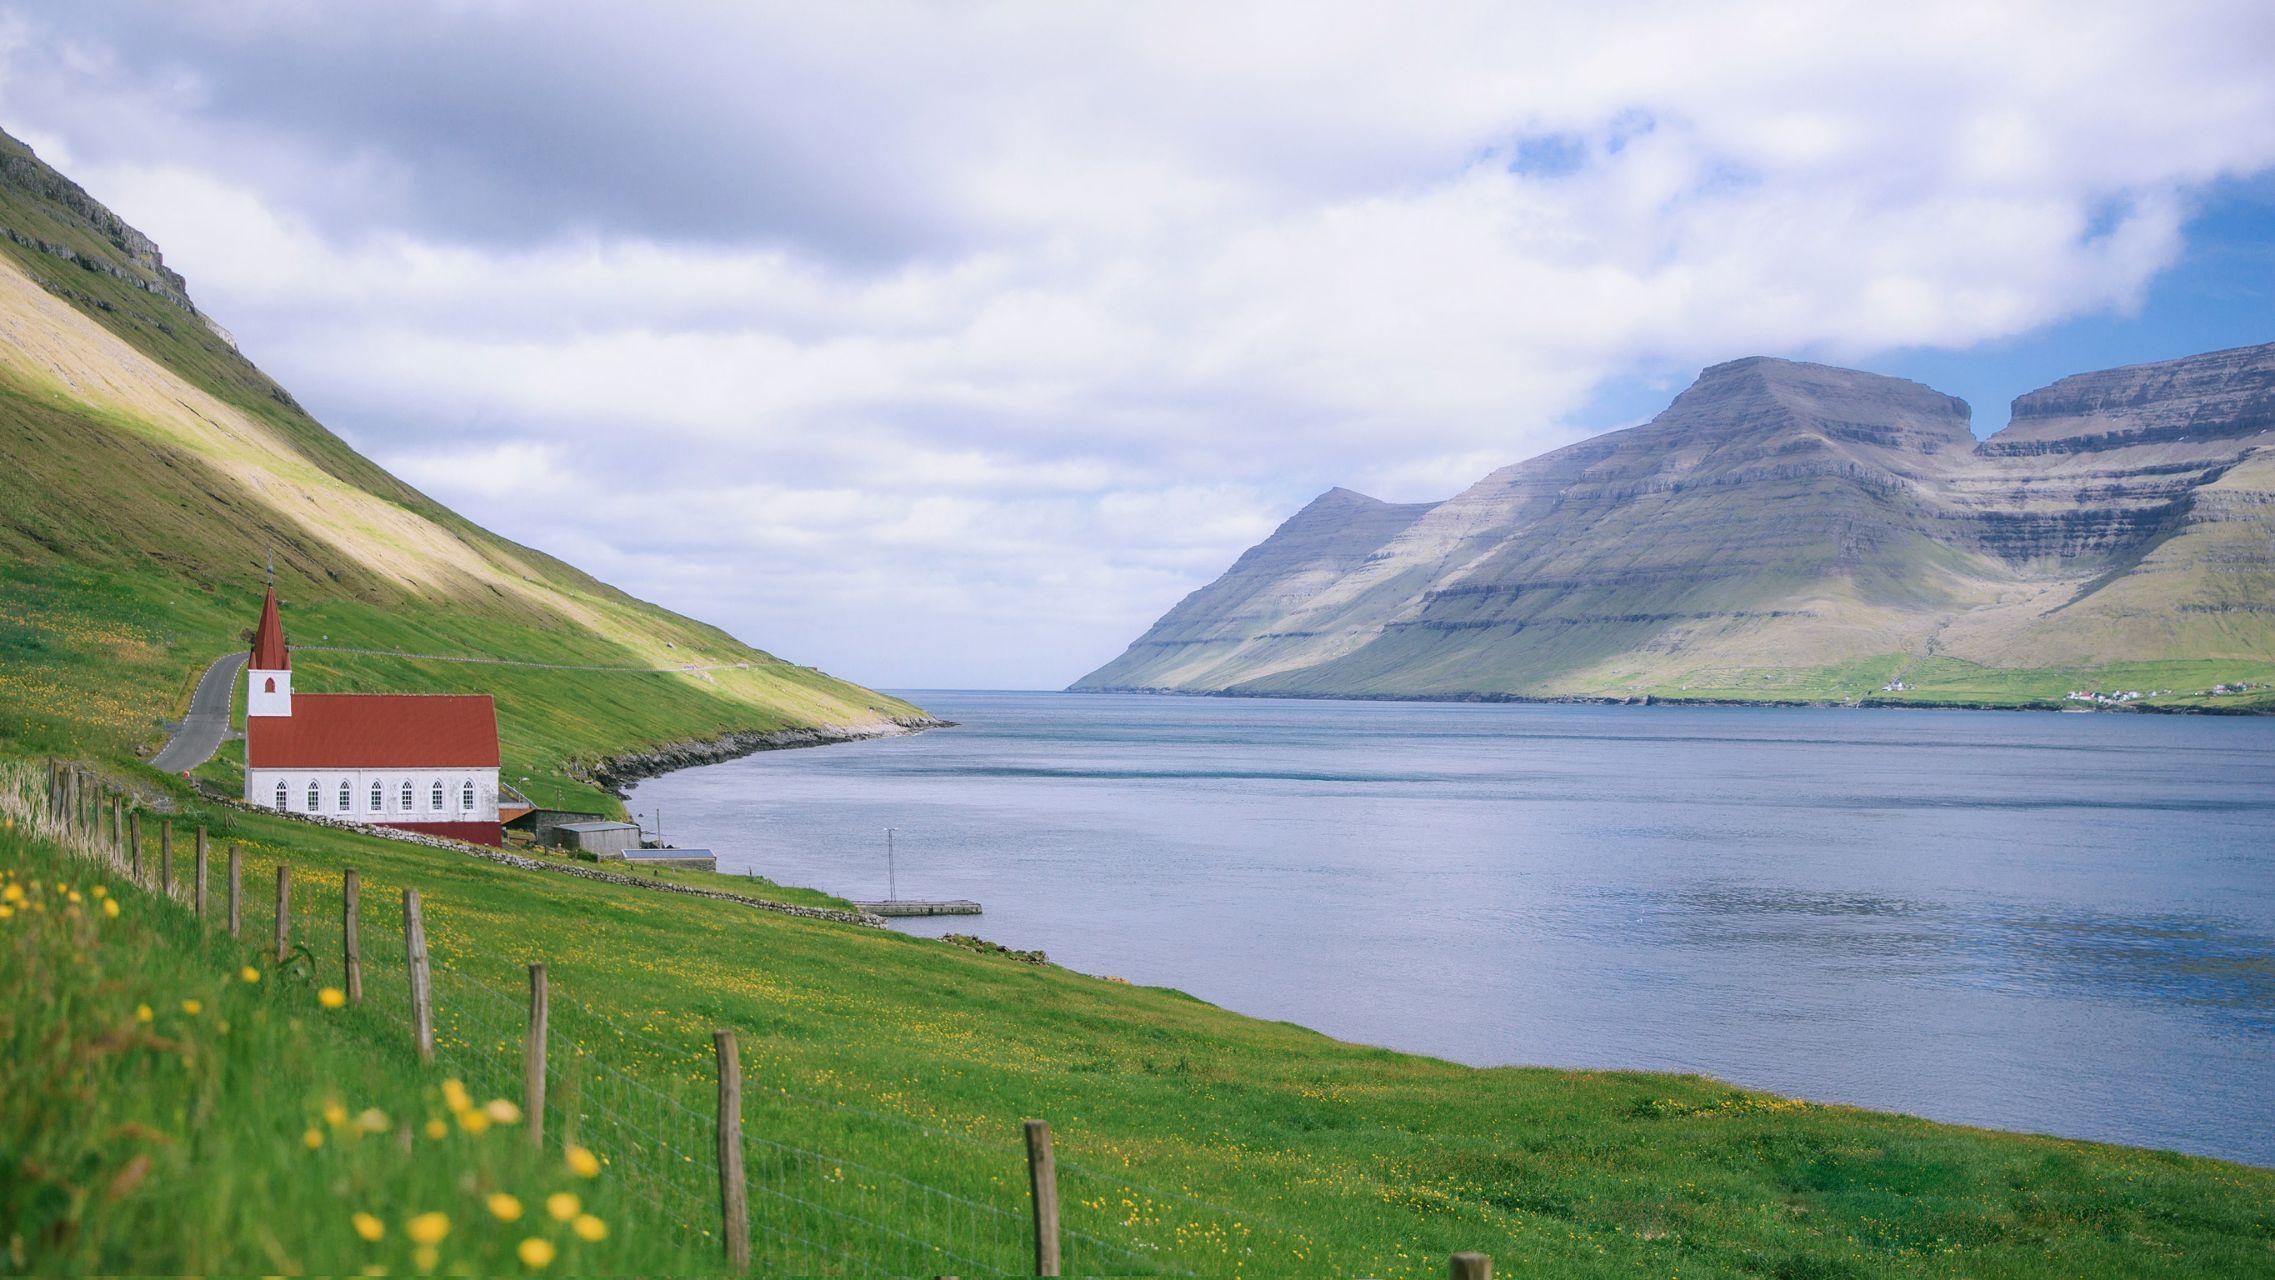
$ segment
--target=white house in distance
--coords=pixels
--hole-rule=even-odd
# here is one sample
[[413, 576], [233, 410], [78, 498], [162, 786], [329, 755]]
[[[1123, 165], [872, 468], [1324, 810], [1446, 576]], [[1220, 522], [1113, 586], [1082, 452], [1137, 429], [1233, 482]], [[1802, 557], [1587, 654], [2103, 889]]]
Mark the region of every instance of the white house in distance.
[[493, 698], [487, 695], [414, 695], [293, 692], [287, 649], [273, 586], [266, 595], [247, 670], [245, 802], [262, 807], [406, 829], [495, 846], [503, 844], [499, 807], [499, 749]]

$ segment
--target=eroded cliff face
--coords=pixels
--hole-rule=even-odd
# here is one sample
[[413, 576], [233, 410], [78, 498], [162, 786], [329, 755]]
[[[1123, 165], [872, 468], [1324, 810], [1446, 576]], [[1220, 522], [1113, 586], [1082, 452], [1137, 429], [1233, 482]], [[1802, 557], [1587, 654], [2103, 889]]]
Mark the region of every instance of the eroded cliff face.
[[1398, 509], [1339, 490], [1318, 501], [1079, 687], [1432, 696], [1607, 696], [1690, 681], [1721, 688], [1763, 672], [1828, 667], [1892, 653], [2027, 666], [2239, 655], [2270, 659], [2269, 484], [2275, 345], [2074, 377], [2016, 401], [2014, 425], [1978, 446], [1965, 403], [1904, 379], [1761, 357], [1711, 367], [1655, 420], [1502, 469], [1444, 504]]

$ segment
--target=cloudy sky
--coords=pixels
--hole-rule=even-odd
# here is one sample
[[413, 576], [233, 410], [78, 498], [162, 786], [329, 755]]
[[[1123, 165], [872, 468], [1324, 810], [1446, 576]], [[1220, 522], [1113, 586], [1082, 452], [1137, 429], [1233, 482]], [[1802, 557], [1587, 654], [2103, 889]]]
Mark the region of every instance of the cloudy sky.
[[2002, 426], [2006, 399], [2063, 373], [2275, 337], [2275, 5], [2243, 3], [1442, 5], [948, 5], [279, 0], [0, 4], [0, 121], [157, 239], [203, 306], [325, 422], [402, 476], [488, 525], [787, 656], [886, 687], [1048, 687], [1082, 675], [1319, 491], [1338, 483], [1397, 500], [1444, 497], [1502, 463], [1652, 414], [1704, 364], [1756, 352], [1835, 360], [1923, 378], [1976, 404], [1979, 432]]

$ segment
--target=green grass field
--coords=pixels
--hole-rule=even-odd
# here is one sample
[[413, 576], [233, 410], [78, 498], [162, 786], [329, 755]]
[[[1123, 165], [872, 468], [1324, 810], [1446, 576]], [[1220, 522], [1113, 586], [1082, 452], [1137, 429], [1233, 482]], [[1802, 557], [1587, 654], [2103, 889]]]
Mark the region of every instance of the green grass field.
[[[186, 877], [189, 823], [207, 822], [217, 843], [243, 849], [247, 939], [270, 938], [274, 864], [293, 864], [293, 949], [283, 966], [106, 874], [123, 915], [97, 920], [84, 899], [98, 877], [17, 830], [0, 836], [0, 864], [16, 883], [41, 882], [51, 908], [0, 923], [10, 989], [40, 994], [6, 1006], [0, 1084], [9, 1141], [53, 1177], [10, 1170], [0, 1196], [18, 1267], [36, 1271], [340, 1271], [418, 1262], [402, 1225], [423, 1212], [451, 1216], [438, 1268], [513, 1272], [541, 1195], [575, 1188], [611, 1233], [589, 1245], [545, 1220], [563, 1268], [687, 1272], [714, 1259], [711, 1030], [728, 1026], [742, 1037], [757, 1256], [765, 1269], [980, 1273], [1021, 1269], [1026, 1211], [1019, 1120], [1043, 1116], [1057, 1131], [1073, 1270], [1441, 1275], [1448, 1251], [1483, 1248], [1511, 1275], [2264, 1275], [2275, 1256], [2275, 1172], [2160, 1153], [1979, 1131], [1762, 1095], [1693, 1076], [1476, 1068], [1336, 1042], [1297, 1027], [1242, 1018], [1182, 996], [881, 931], [513, 869], [423, 846], [363, 837], [149, 791], [150, 803], [177, 803], [176, 875]], [[478, 1139], [453, 1126], [441, 1080], [462, 1079], [478, 1100], [519, 1097], [525, 963], [548, 964], [555, 1022], [550, 1142], [569, 1124], [608, 1163], [589, 1184], [497, 1129]], [[402, 887], [421, 889], [433, 944], [442, 1062], [422, 1069], [409, 1049], [398, 906]], [[317, 991], [339, 985], [339, 874], [361, 873], [367, 999], [358, 1009], [324, 1010]], [[327, 1102], [385, 1113], [384, 1134], [350, 1138], [322, 1114]], [[520, 1225], [489, 1217], [482, 1198], [502, 1188], [531, 1208]], [[362, 1209], [389, 1224], [379, 1245], [358, 1238], [348, 1214]], [[76, 914], [53, 907], [57, 881], [82, 892]], [[102, 1197], [144, 1153], [151, 1163], [110, 1201]]]

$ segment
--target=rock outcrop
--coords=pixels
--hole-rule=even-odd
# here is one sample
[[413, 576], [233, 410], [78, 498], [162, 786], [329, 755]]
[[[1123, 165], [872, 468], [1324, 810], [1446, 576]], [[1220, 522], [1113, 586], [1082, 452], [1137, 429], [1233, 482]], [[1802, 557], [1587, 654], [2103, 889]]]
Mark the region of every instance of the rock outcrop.
[[1966, 403], [1905, 379], [1757, 356], [1711, 367], [1655, 420], [1502, 469], [1446, 503], [1400, 507], [1333, 490], [1162, 619], [1126, 653], [1075, 686], [1272, 694], [1612, 697], [1695, 688], [1727, 691], [1889, 655], [2021, 667], [2183, 659], [2275, 660], [2268, 472], [2275, 467], [2275, 344], [2073, 377], [2015, 401], [2013, 425], [1978, 445]]

